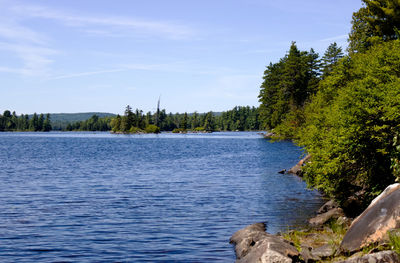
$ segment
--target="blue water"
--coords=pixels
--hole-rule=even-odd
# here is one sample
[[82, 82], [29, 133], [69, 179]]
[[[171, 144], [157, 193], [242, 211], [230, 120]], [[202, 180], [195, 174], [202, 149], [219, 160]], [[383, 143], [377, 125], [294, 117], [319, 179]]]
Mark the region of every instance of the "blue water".
[[238, 229], [255, 222], [266, 222], [269, 232], [285, 231], [290, 226], [302, 224], [322, 202], [318, 193], [306, 189], [305, 183], [295, 176], [277, 174], [279, 170], [290, 167], [296, 163], [302, 153], [301, 149], [288, 142], [269, 143], [258, 133], [237, 133], [136, 135], [113, 135], [106, 133], [0, 133], [0, 262], [171, 262], [233, 262], [235, 258], [233, 246], [229, 244], [229, 238]]

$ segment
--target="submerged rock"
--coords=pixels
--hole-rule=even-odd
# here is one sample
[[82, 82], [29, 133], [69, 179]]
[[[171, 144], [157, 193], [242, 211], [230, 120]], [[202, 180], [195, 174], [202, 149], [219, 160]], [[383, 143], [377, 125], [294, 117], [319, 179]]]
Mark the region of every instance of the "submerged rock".
[[400, 262], [400, 258], [395, 251], [381, 251], [381, 252], [370, 254], [364, 256], [352, 258], [343, 261], [335, 262], [338, 263], [398, 263]]
[[375, 198], [366, 210], [358, 217], [353, 221], [349, 229], [344, 237], [340, 246], [340, 250], [351, 252], [357, 251], [366, 246], [373, 243], [381, 243], [388, 240], [387, 232], [392, 229], [399, 228], [400, 226], [400, 184], [394, 184], [385, 189], [385, 190], [382, 194]]
[[238, 231], [231, 237], [230, 242], [235, 244], [235, 250], [237, 259], [236, 263], [253, 262], [290, 263], [293, 262], [293, 258], [298, 258], [299, 254], [296, 248], [289, 243], [289, 242], [278, 236], [272, 235], [265, 232], [265, 224], [261, 223], [257, 223], [246, 227]]

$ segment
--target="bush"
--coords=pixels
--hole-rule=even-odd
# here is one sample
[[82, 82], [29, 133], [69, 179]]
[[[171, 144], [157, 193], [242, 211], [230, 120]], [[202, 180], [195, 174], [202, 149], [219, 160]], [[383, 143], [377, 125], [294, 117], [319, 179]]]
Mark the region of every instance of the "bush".
[[160, 133], [160, 128], [155, 125], [149, 124], [151, 125], [149, 125], [145, 128], [145, 132], [148, 133]]
[[187, 132], [186, 129], [180, 128], [176, 128], [171, 132], [174, 133], [186, 133]]
[[129, 133], [143, 133], [143, 130], [139, 129], [141, 128], [135, 127], [131, 127], [129, 131]]
[[400, 132], [400, 41], [392, 41], [374, 47], [366, 53], [354, 54], [351, 59], [343, 59], [330, 75], [321, 82], [319, 91], [306, 108], [304, 113], [305, 123], [297, 136], [299, 145], [305, 146], [307, 152], [312, 155], [312, 161], [305, 168], [305, 178], [310, 185], [322, 191], [343, 201], [358, 190], [365, 190], [367, 195], [365, 199], [366, 204], [389, 184], [393, 183], [395, 178], [392, 171], [393, 164], [400, 156], [394, 139]]
[[193, 130], [196, 132], [205, 132], [205, 128], [203, 127], [197, 127]]

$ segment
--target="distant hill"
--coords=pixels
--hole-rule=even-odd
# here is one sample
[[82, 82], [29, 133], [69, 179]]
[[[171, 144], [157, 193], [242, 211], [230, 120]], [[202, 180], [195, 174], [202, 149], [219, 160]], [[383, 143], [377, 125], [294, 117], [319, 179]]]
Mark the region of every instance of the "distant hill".
[[[84, 121], [90, 118], [94, 115], [96, 115], [101, 118], [106, 117], [114, 117], [117, 115], [112, 113], [94, 112], [86, 112], [84, 113], [50, 113], [50, 117], [52, 125], [53, 130], [59, 130], [63, 129], [70, 123], [72, 123], [80, 121]], [[31, 115], [28, 117], [30, 118], [33, 116]]]
[[106, 117], [114, 117], [117, 115], [112, 113], [94, 112], [87, 112], [85, 113], [50, 113], [51, 121], [54, 122], [71, 122], [84, 121], [88, 119], [94, 115], [96, 115], [101, 118]]

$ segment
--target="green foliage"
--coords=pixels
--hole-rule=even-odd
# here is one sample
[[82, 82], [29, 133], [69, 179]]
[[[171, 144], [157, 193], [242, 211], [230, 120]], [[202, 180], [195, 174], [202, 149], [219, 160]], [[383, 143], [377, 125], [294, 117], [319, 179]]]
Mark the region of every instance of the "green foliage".
[[355, 191], [362, 189], [367, 191], [367, 202], [393, 181], [392, 166], [393, 157], [398, 156], [399, 151], [393, 144], [400, 127], [400, 41], [392, 41], [379, 45], [372, 46], [366, 53], [354, 54], [351, 59], [345, 58], [341, 60], [328, 77], [321, 82], [320, 90], [313, 98], [311, 103], [306, 106], [304, 125], [297, 132], [298, 143], [304, 146], [312, 156], [312, 161], [305, 169], [305, 178], [311, 186], [321, 190], [330, 195], [336, 196], [340, 200], [344, 200]]
[[95, 114], [86, 120], [73, 123], [69, 123], [66, 128], [67, 131], [109, 131], [111, 128], [111, 118], [109, 117], [100, 118]]
[[301, 109], [310, 96], [316, 92], [319, 80], [320, 65], [318, 55], [312, 49], [308, 52], [298, 50], [295, 42], [293, 42], [287, 55], [277, 63], [269, 65], [265, 71], [259, 96], [259, 100], [261, 104], [259, 109], [262, 126], [267, 129], [273, 129], [282, 124], [291, 112]]
[[187, 130], [180, 128], [176, 128], [171, 132], [174, 133], [187, 133]]
[[[233, 131], [260, 130], [260, 123], [259, 110], [258, 108], [246, 106], [246, 107], [237, 106], [227, 112], [217, 113], [210, 112], [200, 114], [196, 112], [190, 114], [186, 113], [182, 114], [177, 113], [173, 114], [171, 113], [167, 114], [165, 110], [160, 110], [152, 115], [149, 111], [146, 115], [143, 115], [141, 110], [132, 111], [130, 107], [126, 108], [124, 116], [117, 116], [110, 121], [110, 127], [113, 132], [117, 132], [128, 133], [132, 126], [144, 130], [152, 123], [160, 129], [160, 131], [167, 131], [184, 132], [188, 130], [205, 131], [211, 132], [216, 130]], [[155, 125], [157, 118], [158, 120], [159, 126]]]
[[321, 63], [322, 68], [321, 68], [324, 77], [328, 76], [333, 69], [333, 68], [344, 55], [342, 51], [342, 48], [338, 46], [336, 42], [334, 42], [328, 47], [322, 58], [322, 65]]
[[351, 54], [359, 52], [364, 52], [370, 48], [370, 47], [383, 41], [388, 41], [396, 39], [399, 39], [399, 35], [398, 31], [400, 28], [400, 2], [397, 0], [363, 0], [364, 6], [359, 10], [353, 14], [352, 27], [349, 37], [349, 53]]
[[78, 122], [86, 121], [87, 120], [94, 115], [98, 116], [99, 118], [112, 117], [116, 117], [116, 115], [111, 113], [93, 112], [88, 112], [86, 113], [54, 113], [50, 114], [52, 129], [55, 130], [68, 130], [66, 129], [68, 125], [68, 124], [72, 125]]
[[142, 133], [145, 132], [141, 129], [137, 127], [132, 126], [127, 133]]
[[160, 128], [152, 124], [148, 125], [145, 129], [145, 132], [148, 133], [160, 133]]
[[400, 257], [400, 232], [397, 228], [397, 230], [389, 232], [389, 240], [390, 240], [389, 244], [392, 250], [394, 250]]
[[39, 117], [36, 113], [32, 115], [32, 117], [30, 120], [28, 115], [24, 115], [18, 116], [15, 111], [11, 114], [10, 110], [6, 110], [0, 117], [0, 131], [49, 131], [52, 129], [51, 125], [50, 116], [51, 115], [47, 114], [45, 119], [42, 113]]
[[196, 132], [204, 132], [205, 131], [204, 127], [197, 127], [193, 130]]

